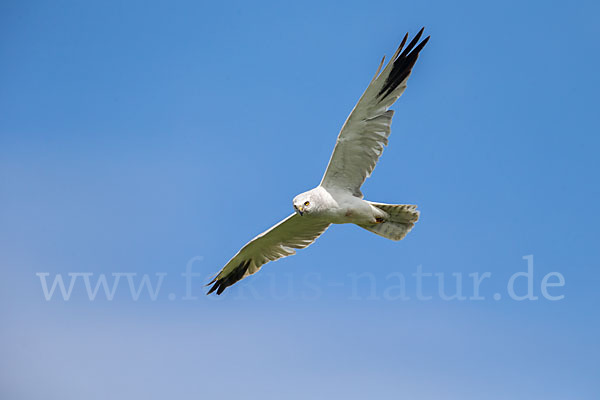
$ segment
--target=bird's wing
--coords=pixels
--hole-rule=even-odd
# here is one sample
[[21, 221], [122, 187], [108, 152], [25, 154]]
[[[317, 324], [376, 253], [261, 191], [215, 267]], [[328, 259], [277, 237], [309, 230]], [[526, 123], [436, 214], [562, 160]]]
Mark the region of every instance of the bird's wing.
[[385, 56], [374, 77], [344, 124], [337, 139], [336, 145], [321, 183], [325, 188], [337, 188], [347, 190], [356, 196], [362, 198], [360, 187], [373, 170], [388, 141], [393, 113], [389, 109], [405, 90], [407, 80], [420, 52], [427, 42], [429, 37], [418, 43], [423, 33], [423, 28], [402, 52], [402, 49], [409, 35], [407, 34], [390, 61], [379, 75], [384, 62]]
[[223, 268], [208, 285], [213, 285], [207, 294], [216, 291], [219, 295], [229, 286], [248, 276], [257, 272], [264, 263], [295, 254], [295, 249], [301, 249], [309, 246], [327, 229], [330, 223], [313, 218], [303, 217], [295, 213], [285, 219], [259, 235], [246, 244]]

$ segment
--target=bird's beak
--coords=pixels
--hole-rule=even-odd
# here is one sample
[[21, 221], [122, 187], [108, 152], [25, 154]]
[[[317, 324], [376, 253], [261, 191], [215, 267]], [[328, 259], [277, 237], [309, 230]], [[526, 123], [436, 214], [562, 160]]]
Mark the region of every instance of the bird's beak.
[[298, 206], [294, 205], [294, 207], [302, 217], [303, 214], [303, 206]]

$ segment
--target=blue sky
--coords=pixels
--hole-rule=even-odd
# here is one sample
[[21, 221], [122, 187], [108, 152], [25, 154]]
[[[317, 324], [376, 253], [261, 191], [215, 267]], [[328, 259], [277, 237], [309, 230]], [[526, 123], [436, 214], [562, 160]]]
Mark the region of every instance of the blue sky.
[[[595, 2], [363, 2], [301, 2], [289, 5], [278, 2], [5, 2], [0, 5], [0, 311], [1, 389], [6, 398], [94, 399], [117, 398], [286, 398], [531, 399], [598, 398], [598, 263], [598, 166], [599, 8]], [[319, 183], [340, 127], [370, 80], [383, 54], [391, 55], [406, 31], [415, 34], [422, 25], [431, 37], [396, 108], [390, 144], [362, 192], [372, 201], [418, 204], [422, 214], [414, 230], [401, 242], [389, 241], [352, 226], [334, 226], [308, 250], [272, 264], [218, 298], [204, 296], [203, 284], [249, 239], [292, 212], [291, 198]], [[101, 292], [91, 301], [80, 274], [67, 301], [56, 292], [46, 301], [38, 273], [46, 273], [49, 286], [58, 275], [69, 285], [69, 273], [84, 273], [94, 284], [103, 273], [111, 284], [121, 274], [112, 301]], [[514, 301], [507, 288], [512, 275], [528, 270], [528, 255], [533, 255], [532, 294], [537, 300]], [[128, 282], [138, 285], [145, 273], [160, 288], [154, 301], [145, 289], [133, 301]], [[465, 300], [445, 300], [439, 293], [439, 277], [450, 294], [459, 275]], [[554, 301], [542, 296], [543, 277], [554, 271], [564, 278], [564, 285], [547, 288]], [[198, 276], [190, 280], [193, 299], [186, 299], [184, 272], [188, 263]], [[486, 274], [476, 301], [469, 274]], [[422, 290], [431, 300], [418, 300], [415, 272], [425, 272]], [[525, 295], [528, 278], [516, 278], [514, 292]], [[398, 296], [400, 277], [404, 278], [405, 297]], [[556, 274], [546, 282], [559, 283]]]

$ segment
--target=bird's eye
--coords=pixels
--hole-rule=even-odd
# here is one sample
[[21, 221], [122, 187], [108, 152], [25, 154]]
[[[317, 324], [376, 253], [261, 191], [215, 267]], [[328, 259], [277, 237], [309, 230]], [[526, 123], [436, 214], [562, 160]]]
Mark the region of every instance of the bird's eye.
[[309, 200], [308, 202], [307, 200], [304, 204], [305, 207], [308, 207], [310, 204]]

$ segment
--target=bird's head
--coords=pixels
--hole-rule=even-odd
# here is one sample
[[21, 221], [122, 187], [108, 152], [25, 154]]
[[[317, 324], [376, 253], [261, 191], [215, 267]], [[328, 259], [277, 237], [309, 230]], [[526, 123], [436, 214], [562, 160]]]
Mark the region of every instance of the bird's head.
[[296, 196], [293, 200], [293, 206], [296, 211], [300, 215], [309, 214], [313, 210], [314, 202], [312, 196], [310, 192], [306, 192]]

